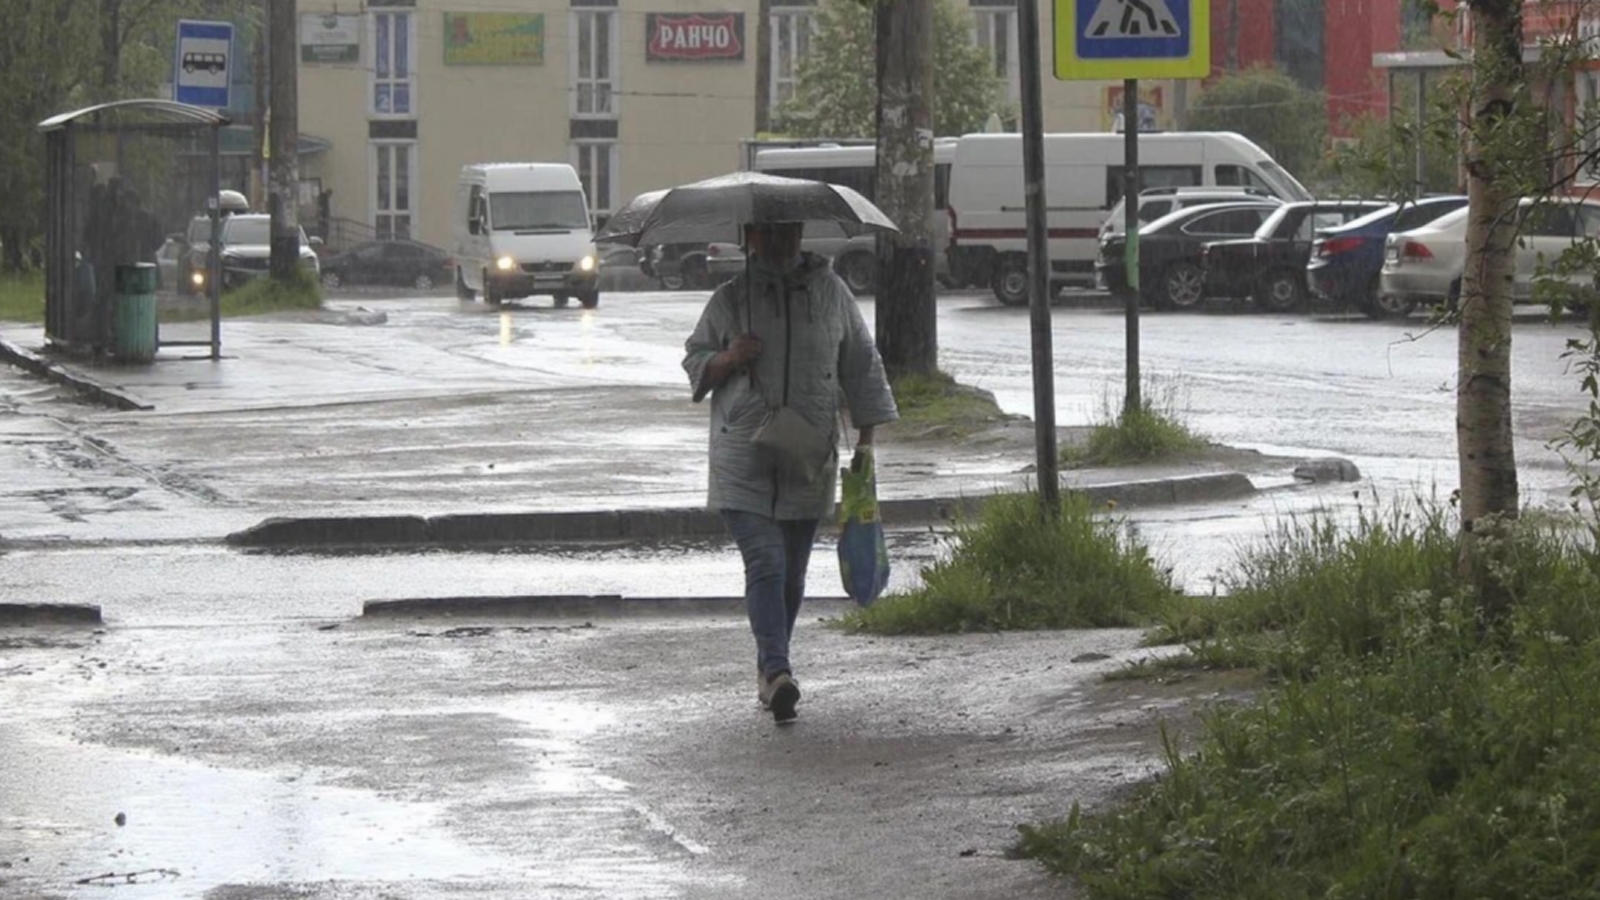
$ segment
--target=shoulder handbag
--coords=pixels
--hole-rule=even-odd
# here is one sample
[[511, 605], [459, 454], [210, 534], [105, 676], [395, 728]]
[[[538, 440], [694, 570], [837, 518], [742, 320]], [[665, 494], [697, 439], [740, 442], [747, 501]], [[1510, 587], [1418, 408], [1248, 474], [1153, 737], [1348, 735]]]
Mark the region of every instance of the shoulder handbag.
[[[808, 485], [817, 480], [832, 463], [836, 450], [835, 437], [831, 430], [817, 427], [787, 404], [790, 375], [790, 355], [786, 348], [782, 405], [770, 409], [765, 419], [752, 436], [752, 442], [764, 458], [785, 477]], [[746, 305], [747, 331], [753, 328], [752, 300], [747, 280], [744, 301]], [[788, 290], [785, 286], [784, 308], [786, 329], [793, 325], [789, 320]], [[753, 386], [763, 395], [752, 363], [748, 373]]]

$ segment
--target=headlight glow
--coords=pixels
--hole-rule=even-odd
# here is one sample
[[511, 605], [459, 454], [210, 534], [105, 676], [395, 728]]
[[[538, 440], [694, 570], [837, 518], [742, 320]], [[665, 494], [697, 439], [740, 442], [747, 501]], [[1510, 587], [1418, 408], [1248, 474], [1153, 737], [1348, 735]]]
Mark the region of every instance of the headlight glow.
[[203, 286], [206, 278], [204, 271], [197, 270], [191, 273], [191, 282], [196, 286]]
[[502, 271], [509, 271], [515, 268], [516, 263], [512, 256], [507, 255], [499, 257], [496, 261], [496, 268]]
[[586, 255], [579, 261], [578, 268], [582, 271], [588, 272], [596, 269], [597, 261], [592, 255]]

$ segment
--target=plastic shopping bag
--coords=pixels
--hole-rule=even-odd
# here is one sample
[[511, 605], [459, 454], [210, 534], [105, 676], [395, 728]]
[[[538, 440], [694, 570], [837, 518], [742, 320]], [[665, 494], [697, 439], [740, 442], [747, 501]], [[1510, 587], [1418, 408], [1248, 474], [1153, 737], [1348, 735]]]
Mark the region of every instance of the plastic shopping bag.
[[842, 496], [839, 508], [840, 535], [837, 546], [841, 575], [845, 592], [860, 605], [869, 605], [882, 593], [889, 579], [890, 568], [884, 531], [879, 516], [879, 506], [876, 494], [875, 465], [870, 447], [858, 447], [854, 458], [848, 468], [841, 468]]

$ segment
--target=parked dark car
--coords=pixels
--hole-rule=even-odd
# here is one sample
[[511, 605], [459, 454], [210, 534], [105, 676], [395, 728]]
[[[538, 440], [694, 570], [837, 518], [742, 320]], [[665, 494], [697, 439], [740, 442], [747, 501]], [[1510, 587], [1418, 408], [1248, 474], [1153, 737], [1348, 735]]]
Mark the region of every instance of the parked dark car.
[[1306, 268], [1308, 287], [1319, 298], [1356, 308], [1376, 319], [1402, 315], [1410, 311], [1411, 301], [1381, 297], [1380, 281], [1386, 239], [1391, 232], [1402, 232], [1422, 227], [1466, 205], [1466, 196], [1451, 195], [1422, 198], [1402, 204], [1391, 204], [1340, 227], [1328, 230], [1315, 241]]
[[1341, 225], [1386, 205], [1383, 201], [1329, 200], [1288, 203], [1276, 210], [1251, 237], [1208, 243], [1202, 250], [1206, 295], [1213, 297], [1251, 297], [1257, 306], [1274, 311], [1287, 311], [1299, 305], [1306, 295], [1306, 267], [1316, 235], [1323, 230]]
[[713, 287], [706, 265], [706, 244], [682, 244], [656, 245], [641, 249], [638, 255], [640, 271], [647, 276], [656, 278], [664, 290], [697, 290]]
[[322, 261], [321, 278], [324, 287], [335, 288], [348, 285], [408, 286], [424, 290], [453, 283], [454, 259], [444, 250], [424, 243], [407, 240], [367, 241], [331, 256]]
[[[1197, 306], [1205, 297], [1203, 274], [1200, 263], [1201, 249], [1206, 242], [1252, 235], [1281, 203], [1252, 200], [1186, 207], [1140, 228], [1139, 273], [1141, 290], [1145, 301], [1161, 309], [1190, 308]], [[1095, 265], [1097, 285], [1121, 294], [1127, 285], [1124, 261], [1126, 234], [1116, 234], [1101, 241]]]

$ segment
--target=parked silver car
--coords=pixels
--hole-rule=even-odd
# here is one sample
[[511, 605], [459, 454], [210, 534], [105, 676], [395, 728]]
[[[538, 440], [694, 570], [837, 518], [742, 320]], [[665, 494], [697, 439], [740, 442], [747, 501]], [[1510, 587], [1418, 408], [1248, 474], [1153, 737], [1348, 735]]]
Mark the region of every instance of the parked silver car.
[[[1445, 305], [1454, 303], [1459, 296], [1466, 255], [1466, 232], [1469, 209], [1464, 207], [1419, 228], [1391, 234], [1386, 238], [1384, 263], [1380, 278], [1380, 290], [1393, 313], [1409, 312], [1415, 305]], [[1520, 203], [1513, 286], [1513, 303], [1529, 303], [1534, 301], [1534, 285], [1541, 280], [1561, 277], [1540, 273], [1541, 261], [1547, 266], [1580, 241], [1600, 239], [1600, 199], [1558, 197], [1545, 199], [1524, 198]], [[1586, 277], [1585, 287], [1593, 287], [1593, 277]]]
[[[253, 278], [267, 273], [270, 267], [271, 247], [270, 215], [262, 214], [241, 214], [227, 217], [222, 223], [221, 240], [222, 286], [225, 290], [236, 287]], [[321, 242], [309, 239], [302, 228], [297, 228], [300, 264], [310, 272], [314, 278], [320, 276], [320, 264], [314, 247]], [[204, 285], [207, 248], [202, 245], [192, 249], [189, 264], [190, 278], [195, 291]]]

